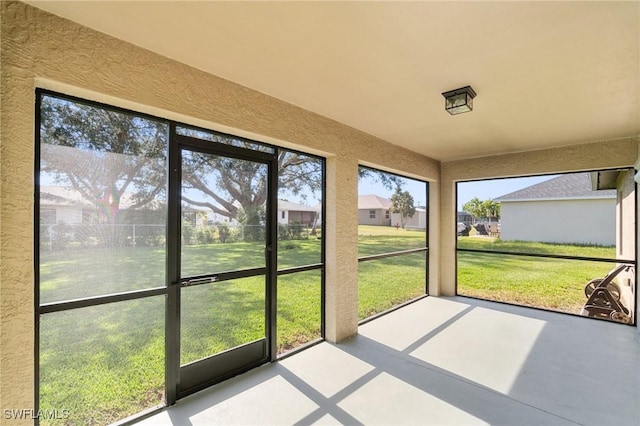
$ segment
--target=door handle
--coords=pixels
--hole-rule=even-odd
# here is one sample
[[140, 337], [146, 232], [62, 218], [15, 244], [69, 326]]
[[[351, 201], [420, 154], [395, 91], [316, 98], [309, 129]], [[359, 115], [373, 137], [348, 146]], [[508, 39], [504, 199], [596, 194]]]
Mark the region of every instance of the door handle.
[[214, 276], [199, 278], [185, 279], [181, 280], [180, 284], [184, 287], [202, 284], [217, 282], [218, 280], [218, 276], [214, 275]]

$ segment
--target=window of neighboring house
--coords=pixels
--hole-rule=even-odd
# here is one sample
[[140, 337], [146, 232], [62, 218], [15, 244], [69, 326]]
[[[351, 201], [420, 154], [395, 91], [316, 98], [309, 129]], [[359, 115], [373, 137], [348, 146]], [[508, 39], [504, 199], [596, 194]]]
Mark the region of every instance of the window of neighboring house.
[[[465, 211], [473, 217], [474, 226], [457, 235], [457, 295], [474, 297], [623, 322], [632, 321], [635, 308], [633, 279], [636, 261], [635, 246], [635, 214], [622, 214], [625, 210], [633, 212], [635, 201], [635, 186], [632, 169], [620, 169], [531, 177], [499, 179], [457, 183], [458, 211]], [[594, 296], [594, 287], [602, 283], [606, 276], [612, 283], [605, 287], [612, 300]]]
[[282, 219], [285, 219], [285, 211], [282, 211], [281, 216]]
[[[380, 201], [395, 204], [398, 209], [402, 227], [368, 225], [365, 220], [358, 227], [358, 241], [359, 261], [358, 276], [359, 318], [364, 321], [374, 316], [421, 297], [427, 293], [428, 238], [428, 183], [362, 166], [359, 169], [359, 202], [368, 202], [375, 196]], [[412, 216], [415, 221], [411, 231], [405, 227]], [[370, 219], [375, 218], [375, 210], [370, 210]], [[387, 209], [384, 216], [388, 219], [390, 214]]]
[[389, 219], [390, 218], [390, 214], [389, 210], [386, 210], [385, 213], [385, 219]]

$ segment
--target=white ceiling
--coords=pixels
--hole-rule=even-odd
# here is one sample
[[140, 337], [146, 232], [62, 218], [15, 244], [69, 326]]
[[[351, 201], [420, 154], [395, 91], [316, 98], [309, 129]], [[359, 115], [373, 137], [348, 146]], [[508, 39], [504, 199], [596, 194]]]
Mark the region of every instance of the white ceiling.
[[[85, 1], [81, 2], [27, 1], [33, 5], [140, 46], [317, 113], [438, 160], [451, 160], [640, 135], [640, 2], [283, 2]], [[451, 117], [445, 110], [442, 92], [470, 85], [478, 92], [472, 112]]]

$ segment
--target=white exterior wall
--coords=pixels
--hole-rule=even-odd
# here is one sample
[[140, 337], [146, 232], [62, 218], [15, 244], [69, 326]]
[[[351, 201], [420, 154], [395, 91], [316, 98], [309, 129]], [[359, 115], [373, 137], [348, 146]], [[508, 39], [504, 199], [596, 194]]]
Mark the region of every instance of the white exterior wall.
[[607, 198], [606, 199], [570, 200], [545, 200], [502, 202], [501, 207], [501, 239], [507, 241], [535, 241], [540, 242], [594, 244], [612, 246], [616, 244], [616, 198]]
[[[416, 213], [412, 217], [408, 218], [406, 223], [406, 227], [413, 228], [426, 229], [426, 211], [416, 209]], [[391, 213], [391, 226], [401, 226], [401, 215], [398, 213]]]
[[[636, 253], [635, 234], [636, 230], [635, 217], [636, 202], [635, 197], [635, 184], [633, 179], [634, 171], [622, 172], [618, 179], [617, 204], [616, 210], [617, 216], [616, 238], [617, 240], [617, 258], [632, 260], [636, 258]], [[635, 271], [621, 274], [615, 279], [621, 290], [620, 294], [622, 303], [631, 310], [630, 316], [634, 318], [634, 312], [637, 308], [634, 301]]]
[[[358, 224], [361, 225], [391, 226], [391, 218], [387, 219], [385, 214], [386, 210], [382, 209], [358, 209]], [[370, 218], [370, 210], [376, 210], [375, 218]]]
[[[286, 211], [278, 210], [277, 216], [278, 220], [278, 224], [288, 224], [289, 222], [288, 211]], [[284, 216], [283, 214], [284, 212]]]
[[61, 224], [77, 224], [82, 223], [83, 214], [82, 209], [75, 208], [71, 207], [57, 207], [56, 210], [56, 223]]
[[636, 250], [634, 238], [635, 232], [635, 212], [636, 208], [635, 199], [635, 183], [633, 179], [634, 171], [622, 172], [617, 181], [618, 192], [617, 209], [617, 229], [616, 233], [617, 243], [617, 254], [619, 258], [628, 259], [634, 259], [636, 254]]

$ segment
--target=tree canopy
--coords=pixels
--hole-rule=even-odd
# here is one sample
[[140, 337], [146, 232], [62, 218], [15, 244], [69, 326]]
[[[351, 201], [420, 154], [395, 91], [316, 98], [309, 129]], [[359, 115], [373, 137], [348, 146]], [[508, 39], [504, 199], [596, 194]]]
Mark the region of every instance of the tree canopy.
[[158, 202], [159, 197], [165, 194], [166, 147], [168, 126], [163, 123], [47, 96], [43, 96], [41, 107], [41, 172], [51, 177], [56, 184], [66, 185], [81, 195], [83, 200], [96, 206], [102, 216], [100, 220], [107, 223], [116, 223], [124, 201], [130, 209], [142, 208]]
[[401, 225], [404, 230], [406, 225], [407, 219], [415, 214], [416, 210], [414, 203], [414, 199], [408, 191], [402, 191], [398, 186], [391, 198], [392, 205], [390, 211], [393, 213], [399, 213], [401, 217]]
[[403, 188], [405, 184], [405, 179], [397, 175], [379, 170], [374, 169], [362, 166], [359, 166], [358, 173], [359, 179], [363, 179], [368, 178], [375, 182], [380, 182], [386, 189], [390, 190], [394, 188]]
[[[169, 125], [164, 122], [51, 96], [44, 95], [41, 104], [41, 163], [41, 178], [73, 190], [81, 196], [83, 201], [93, 204], [102, 216], [99, 221], [109, 224], [115, 224], [124, 220], [123, 210], [156, 209], [162, 206], [166, 199], [166, 169]], [[184, 150], [182, 161], [183, 201], [195, 207], [202, 207], [222, 216], [256, 225], [264, 220], [264, 207], [267, 197], [267, 169], [264, 164]], [[277, 149], [278, 181], [281, 194], [292, 194], [303, 199], [322, 190], [323, 180], [323, 161], [314, 157], [283, 149]], [[181, 128], [181, 134], [246, 148], [268, 150], [272, 148], [229, 136]], [[365, 167], [359, 167], [359, 177], [373, 179], [389, 189], [396, 187], [398, 192], [405, 182], [402, 177]]]
[[493, 201], [495, 200], [490, 199], [482, 201], [477, 197], [475, 197], [463, 205], [463, 210], [471, 215], [476, 219], [487, 218], [500, 218], [500, 203]]

